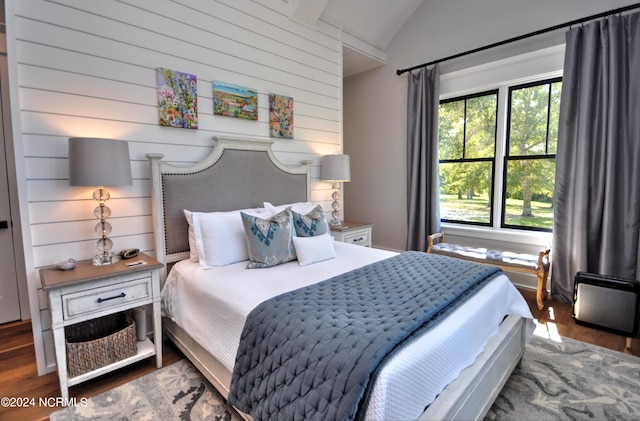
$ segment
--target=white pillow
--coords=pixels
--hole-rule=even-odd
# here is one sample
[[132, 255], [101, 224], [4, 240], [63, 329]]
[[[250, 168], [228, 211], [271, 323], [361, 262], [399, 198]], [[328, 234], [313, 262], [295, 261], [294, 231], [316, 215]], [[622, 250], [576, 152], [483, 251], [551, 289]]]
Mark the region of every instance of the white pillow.
[[310, 237], [292, 237], [298, 261], [301, 266], [336, 258], [337, 256], [331, 235], [328, 232], [321, 235]]
[[273, 216], [281, 212], [288, 207], [292, 207], [292, 211], [305, 215], [314, 209], [316, 205], [310, 202], [300, 202], [275, 206], [269, 202], [264, 202], [263, 205], [267, 212], [269, 212], [271, 216]]
[[266, 212], [254, 209], [246, 209], [227, 212], [191, 212], [191, 216], [194, 234], [195, 247], [200, 265], [204, 268], [226, 265], [249, 259], [242, 221], [240, 212], [258, 216], [265, 216]]
[[190, 256], [189, 260], [192, 262], [197, 262], [199, 261], [196, 243], [194, 230], [193, 225], [192, 212], [185, 209], [184, 211], [185, 217], [189, 225], [188, 232], [188, 237], [190, 252]]

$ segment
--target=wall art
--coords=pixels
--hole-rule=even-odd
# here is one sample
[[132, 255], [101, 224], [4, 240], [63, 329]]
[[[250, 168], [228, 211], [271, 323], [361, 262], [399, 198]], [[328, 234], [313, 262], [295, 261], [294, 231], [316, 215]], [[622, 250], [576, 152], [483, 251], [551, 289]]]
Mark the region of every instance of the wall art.
[[164, 68], [157, 68], [157, 84], [159, 115], [159, 125], [165, 126], [194, 129], [198, 129], [197, 100], [197, 76]]
[[214, 114], [239, 118], [254, 120], [258, 120], [258, 94], [257, 90], [218, 81], [213, 81]]
[[269, 115], [269, 123], [270, 137], [293, 139], [294, 135], [293, 116], [293, 98], [276, 94], [269, 94], [269, 106], [270, 110]]

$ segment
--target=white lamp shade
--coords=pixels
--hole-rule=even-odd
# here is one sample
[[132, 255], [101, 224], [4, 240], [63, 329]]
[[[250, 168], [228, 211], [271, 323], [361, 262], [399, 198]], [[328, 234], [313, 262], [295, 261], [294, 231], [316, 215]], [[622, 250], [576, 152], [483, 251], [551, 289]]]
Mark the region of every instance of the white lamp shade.
[[350, 160], [349, 155], [327, 155], [322, 157], [322, 179], [330, 181], [350, 181]]
[[75, 186], [119, 186], [132, 184], [128, 142], [119, 140], [98, 138], [69, 138], [69, 184]]

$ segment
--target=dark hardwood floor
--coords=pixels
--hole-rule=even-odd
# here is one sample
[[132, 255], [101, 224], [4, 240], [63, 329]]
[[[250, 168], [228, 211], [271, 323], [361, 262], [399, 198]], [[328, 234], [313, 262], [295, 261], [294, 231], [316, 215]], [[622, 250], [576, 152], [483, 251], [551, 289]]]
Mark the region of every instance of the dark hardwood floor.
[[[61, 408], [55, 406], [39, 405], [40, 398], [54, 398], [60, 395], [58, 380], [56, 372], [38, 377], [37, 373], [31, 328], [31, 323], [27, 321], [0, 325], [0, 397], [34, 399], [35, 405], [22, 408], [0, 406], [0, 420], [7, 421], [46, 420], [49, 414]], [[631, 342], [631, 349], [626, 349], [626, 337], [576, 324], [571, 317], [571, 304], [552, 301], [547, 301], [547, 306], [540, 312], [535, 305], [535, 291], [521, 290], [538, 322], [538, 333], [546, 334], [551, 337], [558, 335], [629, 353], [640, 357], [640, 339], [634, 338]], [[90, 397], [156, 370], [155, 359], [150, 358], [101, 377], [70, 388], [70, 396], [78, 398]], [[169, 341], [164, 341], [163, 346], [163, 364], [169, 365], [183, 358], [182, 353]]]

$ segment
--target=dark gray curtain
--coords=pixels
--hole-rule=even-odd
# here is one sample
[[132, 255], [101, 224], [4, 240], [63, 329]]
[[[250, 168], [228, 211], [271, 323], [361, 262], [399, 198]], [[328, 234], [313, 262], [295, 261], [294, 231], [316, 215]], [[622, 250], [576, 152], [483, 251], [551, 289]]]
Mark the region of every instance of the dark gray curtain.
[[432, 69], [422, 68], [417, 74], [409, 73], [408, 80], [407, 132], [408, 184], [408, 223], [407, 250], [426, 251], [427, 246], [426, 235], [440, 231], [438, 176], [438, 120], [439, 98], [439, 68], [436, 64]]
[[554, 298], [566, 301], [572, 301], [574, 278], [578, 270], [632, 279], [636, 278], [640, 215], [640, 13], [627, 16], [614, 16], [573, 29], [567, 33], [559, 132], [554, 200], [554, 236], [552, 282], [552, 294]]

